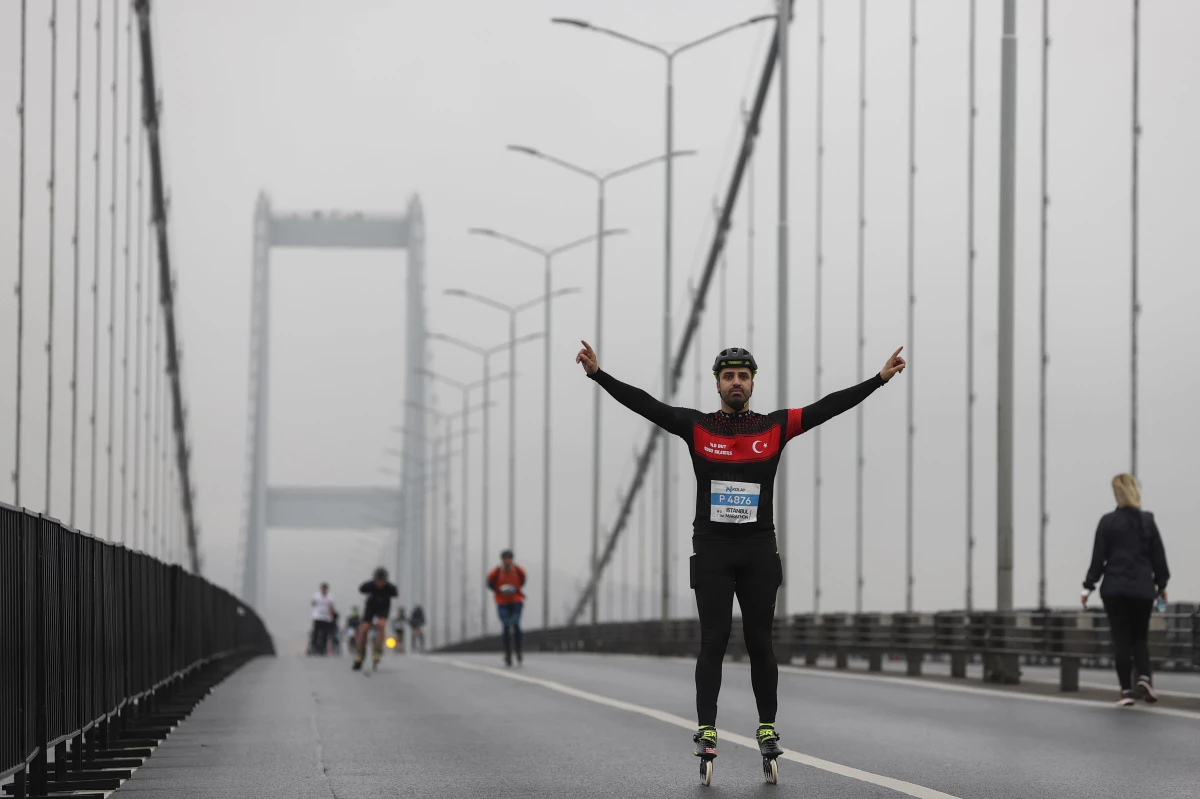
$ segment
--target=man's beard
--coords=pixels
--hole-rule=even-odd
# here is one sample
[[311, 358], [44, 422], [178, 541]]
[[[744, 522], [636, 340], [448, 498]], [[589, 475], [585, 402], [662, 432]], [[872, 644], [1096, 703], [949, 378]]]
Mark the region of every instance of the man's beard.
[[720, 394], [722, 399], [725, 404], [736, 412], [742, 411], [748, 404], [750, 397], [749, 392], [744, 392], [739, 396], [731, 396], [730, 393], [722, 391]]

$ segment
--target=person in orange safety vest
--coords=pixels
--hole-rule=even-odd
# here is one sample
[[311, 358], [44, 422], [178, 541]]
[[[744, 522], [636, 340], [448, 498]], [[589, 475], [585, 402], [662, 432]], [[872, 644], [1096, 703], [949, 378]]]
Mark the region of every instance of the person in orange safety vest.
[[522, 589], [526, 581], [526, 572], [513, 562], [513, 552], [507, 549], [501, 553], [501, 565], [492, 569], [487, 576], [487, 585], [494, 593], [498, 615], [502, 624], [506, 666], [511, 666], [514, 644], [518, 664], [522, 663], [522, 632], [520, 626], [520, 621], [524, 600]]

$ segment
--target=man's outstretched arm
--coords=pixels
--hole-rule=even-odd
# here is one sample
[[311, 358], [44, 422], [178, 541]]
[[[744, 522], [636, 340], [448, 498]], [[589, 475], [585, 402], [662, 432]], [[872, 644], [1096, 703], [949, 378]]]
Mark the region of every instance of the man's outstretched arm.
[[596, 382], [621, 404], [671, 433], [678, 434], [679, 423], [676, 409], [656, 399], [643, 390], [624, 383], [599, 369], [598, 363], [595, 353], [586, 342], [581, 342], [584, 346], [577, 355], [576, 362], [582, 364], [588, 377]]
[[808, 431], [857, 406], [876, 390], [905, 368], [906, 364], [900, 354], [902, 346], [890, 357], [881, 371], [874, 376], [854, 386], [832, 393], [805, 407], [800, 411], [798, 429], [793, 429], [789, 423], [789, 434], [796, 435]]

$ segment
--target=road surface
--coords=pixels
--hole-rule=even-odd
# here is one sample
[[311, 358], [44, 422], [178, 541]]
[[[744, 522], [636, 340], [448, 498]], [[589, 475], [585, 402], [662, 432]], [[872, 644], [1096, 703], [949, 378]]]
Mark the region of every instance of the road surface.
[[693, 664], [684, 659], [533, 653], [520, 669], [504, 670], [495, 655], [386, 657], [379, 672], [369, 677], [350, 672], [348, 659], [289, 657], [254, 660], [218, 687], [117, 793], [137, 797], [258, 797], [342, 799], [451, 796], [472, 799], [551, 797], [795, 797], [840, 799], [911, 796], [927, 799], [1093, 799], [1097, 796], [1152, 796], [1156, 799], [1195, 799], [1198, 776], [1200, 713], [1160, 707], [1124, 710], [1082, 699], [999, 694], [977, 685], [956, 685], [786, 667], [781, 671], [779, 728], [788, 759], [780, 760], [781, 785], [763, 785], [760, 756], [750, 745], [757, 722], [746, 664], [726, 664], [718, 722], [721, 740], [712, 787], [701, 787], [690, 738], [694, 725]]

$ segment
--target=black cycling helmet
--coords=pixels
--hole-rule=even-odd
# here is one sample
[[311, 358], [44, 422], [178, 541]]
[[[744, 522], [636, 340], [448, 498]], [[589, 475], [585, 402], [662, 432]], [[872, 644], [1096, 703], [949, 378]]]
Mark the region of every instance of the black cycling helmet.
[[504, 549], [500, 554], [501, 559], [508, 558], [513, 558], [513, 551], [510, 549]]
[[754, 376], [757, 372], [757, 364], [752, 355], [747, 349], [739, 347], [731, 347], [721, 351], [716, 358], [713, 365], [713, 372], [716, 377], [724, 367], [748, 366]]
[[382, 566], [375, 569], [373, 578], [376, 580], [386, 580], [388, 576], [388, 571]]

